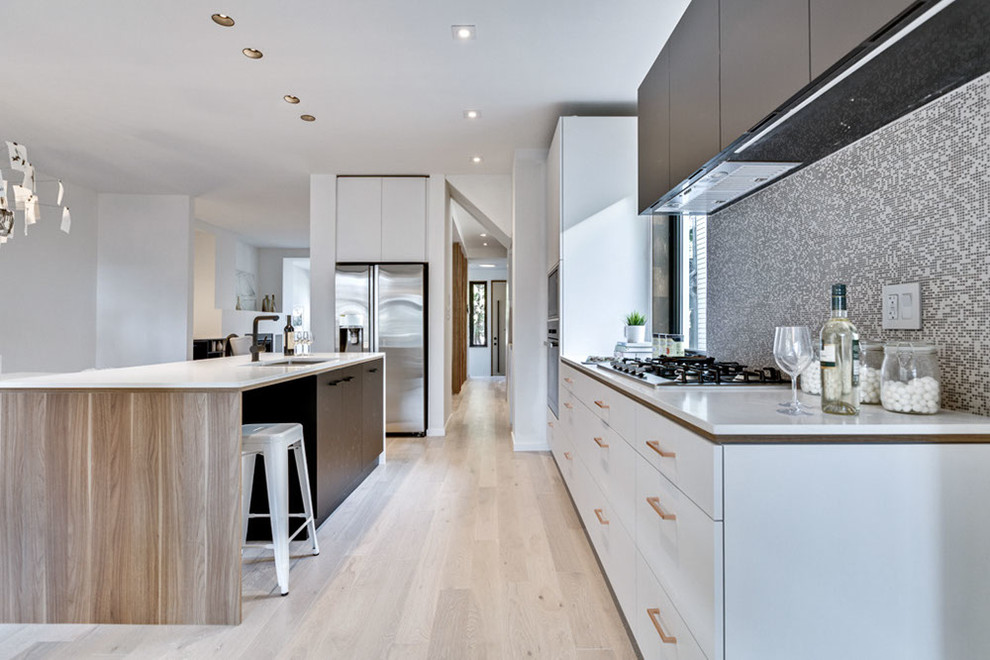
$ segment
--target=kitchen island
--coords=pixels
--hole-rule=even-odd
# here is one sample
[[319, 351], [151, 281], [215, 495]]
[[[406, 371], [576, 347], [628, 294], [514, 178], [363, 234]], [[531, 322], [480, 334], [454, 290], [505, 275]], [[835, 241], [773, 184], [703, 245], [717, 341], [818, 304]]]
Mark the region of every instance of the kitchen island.
[[322, 521], [373, 467], [384, 450], [384, 355], [379, 353], [313, 354], [286, 364], [281, 355], [264, 355], [261, 362], [251, 364], [249, 356], [51, 375], [0, 381], [0, 622], [47, 623], [238, 624], [241, 619], [241, 423], [296, 421], [304, 424], [317, 519]]
[[[707, 660], [738, 658], [824, 660], [838, 658], [935, 660], [983, 657], [990, 646], [990, 573], [990, 520], [984, 508], [990, 498], [990, 418], [946, 410], [931, 416], [897, 414], [869, 405], [854, 419], [825, 415], [818, 410], [803, 418], [777, 414], [776, 409], [791, 396], [787, 386], [649, 386], [615, 373], [563, 357], [560, 368], [560, 419], [549, 416], [551, 450], [643, 657]], [[815, 397], [802, 394], [801, 400], [815, 408]]]

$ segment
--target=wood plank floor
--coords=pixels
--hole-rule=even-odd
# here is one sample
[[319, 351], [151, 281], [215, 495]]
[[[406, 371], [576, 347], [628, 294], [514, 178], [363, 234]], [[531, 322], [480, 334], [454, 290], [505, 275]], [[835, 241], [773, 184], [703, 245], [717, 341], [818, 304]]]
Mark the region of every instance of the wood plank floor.
[[339, 658], [346, 659], [579, 658], [583, 660], [637, 657], [550, 454], [512, 452], [503, 380], [471, 380], [455, 399], [455, 412], [444, 438], [389, 438], [387, 464], [381, 465], [319, 529], [320, 557], [306, 557], [303, 544], [295, 544], [288, 597], [279, 597], [271, 558], [260, 554], [244, 559], [243, 623], [239, 626], [12, 625], [0, 625], [0, 658]]

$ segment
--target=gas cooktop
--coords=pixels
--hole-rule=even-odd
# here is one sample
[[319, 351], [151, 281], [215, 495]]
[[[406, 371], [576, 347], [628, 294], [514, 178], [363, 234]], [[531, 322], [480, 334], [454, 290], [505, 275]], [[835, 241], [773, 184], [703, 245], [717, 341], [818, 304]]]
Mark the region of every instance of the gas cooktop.
[[736, 362], [722, 362], [703, 355], [689, 355], [681, 357], [663, 357], [648, 359], [616, 359], [596, 364], [600, 368], [611, 371], [647, 384], [657, 386], [680, 385], [755, 385], [778, 384], [786, 382], [777, 367], [751, 368]]

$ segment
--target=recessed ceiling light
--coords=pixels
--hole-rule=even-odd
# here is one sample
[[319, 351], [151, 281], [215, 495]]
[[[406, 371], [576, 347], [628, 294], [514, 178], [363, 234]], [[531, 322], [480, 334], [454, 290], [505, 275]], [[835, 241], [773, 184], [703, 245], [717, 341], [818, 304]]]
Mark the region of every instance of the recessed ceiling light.
[[484, 268], [495, 268], [495, 265], [493, 264], [479, 264], [479, 267]]
[[464, 110], [464, 117], [467, 119], [478, 119], [481, 115], [480, 111], [476, 110]]
[[307, 122], [312, 122], [316, 120], [315, 116], [308, 114], [304, 114], [300, 116], [300, 119]]
[[476, 25], [453, 25], [451, 26], [453, 38], [458, 41], [464, 41], [476, 39]]
[[484, 238], [488, 236], [487, 235], [486, 233], [482, 233], [481, 232], [480, 237]]
[[293, 104], [297, 104], [301, 101], [298, 97], [291, 95], [284, 95], [284, 100], [288, 103]]
[[473, 156], [471, 159], [472, 162], [476, 164], [481, 163], [483, 159], [482, 158], [481, 156]]
[[487, 241], [486, 243], [485, 241], [483, 244], [484, 247], [487, 247], [488, 245]]
[[252, 48], [243, 48], [242, 53], [247, 57], [253, 59], [259, 59], [263, 57], [263, 53], [259, 50]]
[[211, 18], [217, 24], [226, 27], [232, 27], [235, 23], [234, 19], [227, 15], [218, 13], [214, 13]]

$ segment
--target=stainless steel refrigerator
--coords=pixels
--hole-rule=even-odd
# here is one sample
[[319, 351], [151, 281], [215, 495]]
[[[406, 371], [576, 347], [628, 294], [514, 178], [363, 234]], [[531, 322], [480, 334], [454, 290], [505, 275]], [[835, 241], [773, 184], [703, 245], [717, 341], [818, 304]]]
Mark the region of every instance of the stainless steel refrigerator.
[[426, 311], [427, 265], [421, 263], [403, 264], [339, 264], [336, 269], [336, 338], [338, 351], [378, 351], [386, 353], [386, 433], [425, 435], [427, 407], [426, 371], [427, 323]]

